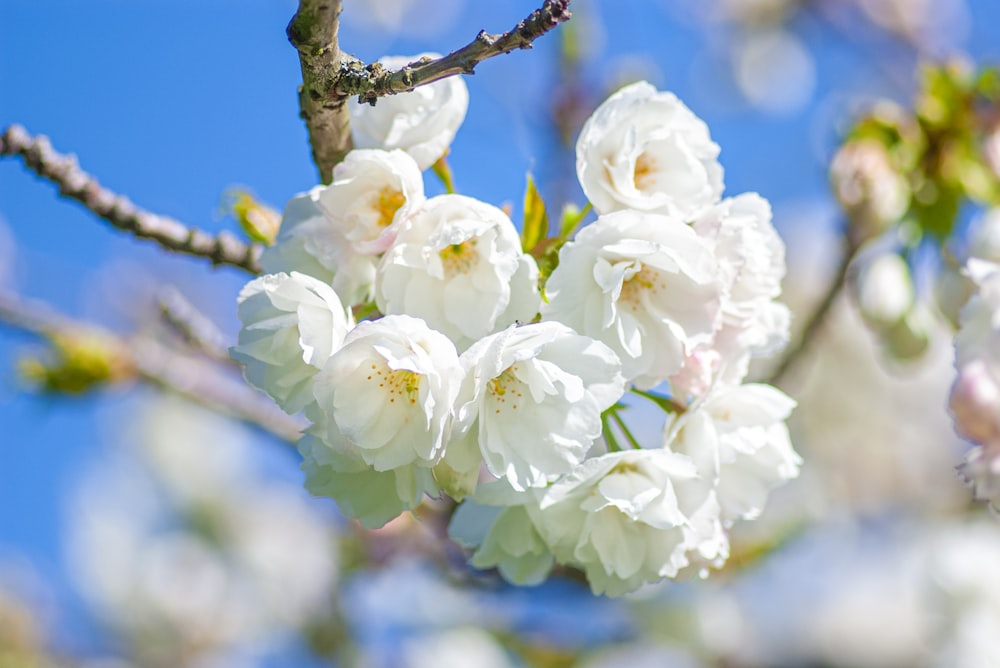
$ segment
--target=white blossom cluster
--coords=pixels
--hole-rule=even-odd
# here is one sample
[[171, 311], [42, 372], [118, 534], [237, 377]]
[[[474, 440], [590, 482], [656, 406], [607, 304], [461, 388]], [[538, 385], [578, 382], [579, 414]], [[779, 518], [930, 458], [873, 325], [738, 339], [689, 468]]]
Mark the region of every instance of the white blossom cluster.
[[[787, 341], [788, 310], [777, 300], [785, 268], [784, 246], [771, 224], [770, 206], [754, 193], [721, 200], [723, 171], [706, 125], [675, 97], [643, 82], [626, 87], [603, 103], [584, 126], [577, 145], [577, 175], [599, 218], [565, 241], [547, 283], [505, 211], [461, 194], [425, 198], [420, 171], [443, 156], [464, 115], [467, 96], [460, 78], [451, 78], [365, 110], [360, 146], [335, 168], [332, 183], [291, 199], [277, 241], [261, 258], [268, 274], [249, 283], [239, 296], [240, 337], [232, 355], [244, 364], [246, 378], [289, 412], [303, 411], [313, 424], [299, 444], [310, 492], [331, 498], [366, 527], [378, 527], [432, 495], [463, 501], [452, 520], [452, 537], [473, 550], [471, 562], [521, 584], [539, 583], [556, 563], [583, 570], [596, 593], [623, 594], [691, 567], [722, 564], [729, 552], [725, 529], [733, 520], [759, 515], [771, 488], [797, 475], [799, 464], [784, 423], [795, 403], [772, 386], [743, 383], [750, 358], [773, 353]], [[621, 417], [626, 391], [669, 412], [660, 443], [639, 444]]]

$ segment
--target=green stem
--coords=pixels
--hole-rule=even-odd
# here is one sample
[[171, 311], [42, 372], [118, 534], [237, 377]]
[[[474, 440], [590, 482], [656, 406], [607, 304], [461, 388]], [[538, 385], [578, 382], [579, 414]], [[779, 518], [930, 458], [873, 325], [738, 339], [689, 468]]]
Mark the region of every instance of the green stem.
[[602, 432], [609, 452], [619, 452], [622, 450], [616, 438], [612, 432], [607, 417], [610, 411], [610, 409], [601, 414]]
[[618, 412], [618, 405], [609, 410], [609, 413], [611, 417], [619, 427], [634, 449], [642, 449], [636, 438], [634, 436], [625, 423], [623, 419]]
[[456, 191], [454, 185], [452, 172], [446, 159], [447, 153], [437, 160], [430, 168], [443, 184], [447, 193], [453, 195]]
[[631, 388], [630, 391], [635, 394], [651, 401], [668, 414], [680, 414], [686, 412], [687, 407], [672, 399], [649, 391], [642, 390], [635, 388]]

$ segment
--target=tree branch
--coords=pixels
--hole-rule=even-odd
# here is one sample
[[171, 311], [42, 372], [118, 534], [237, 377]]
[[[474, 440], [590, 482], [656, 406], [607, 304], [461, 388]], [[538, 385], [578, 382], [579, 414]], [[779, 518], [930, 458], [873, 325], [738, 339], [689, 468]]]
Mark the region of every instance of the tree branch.
[[138, 207], [126, 198], [106, 189], [92, 176], [80, 169], [74, 156], [62, 155], [53, 149], [46, 136], [33, 137], [20, 125], [11, 125], [0, 136], [0, 156], [19, 156], [32, 171], [58, 185], [61, 195], [78, 201], [95, 214], [120, 229], [140, 238], [149, 239], [172, 251], [208, 258], [215, 265], [231, 265], [255, 274], [261, 271], [258, 261], [260, 250], [258, 246], [245, 244], [232, 234], [224, 231], [215, 236], [194, 228], [189, 228], [177, 220], [153, 214]]
[[778, 385], [785, 376], [796, 364], [820, 330], [830, 310], [844, 287], [849, 268], [858, 250], [857, 244], [851, 240], [851, 236], [846, 229], [842, 235], [843, 245], [840, 262], [829, 284], [825, 293], [804, 326], [801, 334], [786, 350], [780, 361], [764, 382], [773, 385]]
[[322, 183], [329, 184], [332, 180], [332, 169], [352, 148], [347, 103], [348, 95], [336, 93], [336, 88], [343, 60], [350, 57], [340, 52], [338, 43], [339, 17], [342, 4], [340, 0], [300, 0], [298, 10], [287, 27], [286, 32], [288, 39], [298, 51], [303, 83], [299, 90], [300, 115], [306, 122], [313, 159], [319, 171]]
[[58, 337], [69, 339], [92, 335], [106, 342], [106, 350], [115, 357], [115, 368], [130, 370], [130, 376], [108, 379], [112, 382], [134, 377], [256, 426], [287, 442], [296, 442], [306, 425], [298, 418], [287, 415], [268, 400], [241, 382], [218, 373], [208, 373], [204, 361], [183, 356], [150, 338], [127, 339], [93, 325], [76, 321], [56, 312], [46, 305], [0, 291], [0, 320], [19, 329], [50, 339]]
[[160, 312], [164, 321], [188, 346], [213, 360], [224, 364], [238, 366], [237, 362], [230, 356], [225, 338], [214, 322], [201, 312], [174, 286], [166, 286], [159, 291], [157, 299]]
[[452, 76], [462, 74], [474, 74], [475, 66], [489, 58], [518, 49], [531, 49], [535, 40], [573, 16], [568, 8], [571, 0], [545, 0], [542, 6], [520, 22], [510, 31], [498, 35], [480, 31], [472, 42], [446, 56], [436, 59], [425, 58], [409, 64], [394, 72], [385, 68], [377, 62], [366, 66], [357, 61], [343, 61], [335, 92], [341, 95], [359, 95], [359, 101], [374, 104], [378, 97], [411, 91], [418, 87]]
[[299, 91], [300, 112], [307, 125], [312, 153], [323, 183], [331, 183], [333, 169], [352, 147], [347, 100], [356, 94], [362, 102], [374, 103], [378, 97], [411, 91], [418, 87], [458, 74], [473, 74], [477, 63], [500, 54], [532, 47], [534, 40], [570, 18], [569, 0], [549, 0], [509, 31], [498, 35], [481, 31], [471, 43], [441, 58], [419, 60], [393, 72], [377, 62], [368, 65], [340, 50], [338, 42], [339, 18], [342, 0], [300, 0], [298, 10], [286, 29], [289, 40], [299, 53], [303, 83]]

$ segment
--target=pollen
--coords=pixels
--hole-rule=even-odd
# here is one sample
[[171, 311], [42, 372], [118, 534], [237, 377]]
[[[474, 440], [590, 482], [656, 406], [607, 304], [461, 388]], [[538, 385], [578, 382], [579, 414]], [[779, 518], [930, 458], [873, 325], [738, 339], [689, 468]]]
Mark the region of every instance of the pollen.
[[372, 207], [378, 216], [377, 224], [383, 228], [388, 227], [393, 221], [397, 212], [406, 202], [406, 197], [401, 191], [394, 189], [389, 186], [385, 186], [374, 195], [374, 199]]
[[631, 311], [636, 312], [642, 309], [642, 298], [644, 294], [655, 295], [660, 291], [667, 289], [662, 277], [656, 270], [644, 267], [623, 283], [619, 300], [619, 304], [628, 307]]
[[487, 383], [488, 396], [496, 403], [495, 413], [499, 414], [509, 398], [513, 401], [509, 407], [514, 410], [518, 409], [517, 398], [524, 395], [520, 390], [523, 383], [516, 375], [517, 364], [513, 364]]
[[656, 163], [648, 154], [644, 152], [636, 160], [633, 178], [636, 189], [641, 191], [654, 185], [656, 168]]
[[[377, 371], [374, 380], [383, 391], [387, 392], [389, 403], [395, 403], [397, 399], [414, 404], [418, 395], [423, 376], [412, 371], [406, 370], [390, 370], [386, 364], [383, 368]], [[373, 380], [373, 376], [368, 374], [368, 380]]]
[[461, 243], [448, 245], [439, 252], [446, 277], [451, 278], [459, 274], [467, 275], [478, 265], [479, 256], [476, 250], [477, 241], [474, 237]]

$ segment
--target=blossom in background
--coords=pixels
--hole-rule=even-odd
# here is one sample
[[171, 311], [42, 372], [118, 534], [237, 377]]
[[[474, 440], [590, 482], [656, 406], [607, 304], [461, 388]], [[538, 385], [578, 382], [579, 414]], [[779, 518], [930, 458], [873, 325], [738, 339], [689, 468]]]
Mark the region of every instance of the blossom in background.
[[458, 414], [464, 430], [474, 436], [489, 472], [498, 477], [504, 477], [515, 490], [541, 486], [569, 472], [580, 463], [601, 432], [600, 414], [620, 398], [625, 388], [618, 358], [608, 347], [555, 322], [542, 322], [509, 329], [479, 341], [461, 357], [467, 374]]
[[384, 314], [407, 314], [423, 318], [432, 327], [450, 336], [462, 350], [478, 339], [520, 321], [531, 321], [538, 311], [537, 267], [533, 258], [523, 253], [517, 231], [507, 215], [500, 209], [472, 198], [458, 195], [442, 195], [428, 200], [410, 219], [408, 227], [399, 234], [394, 245], [386, 252], [378, 269], [376, 303]]
[[238, 298], [238, 315], [242, 324], [237, 345], [230, 352], [243, 366], [245, 376], [250, 384], [264, 391], [289, 413], [297, 412], [313, 401], [312, 379], [340, 346], [353, 324], [353, 320], [332, 288], [316, 278], [296, 272], [265, 275], [250, 282], [242, 290]]
[[955, 431], [976, 444], [961, 466], [960, 471], [967, 482], [973, 486], [976, 498], [987, 501], [995, 508], [1000, 508], [1000, 266], [983, 260], [971, 259], [967, 266], [967, 273], [978, 289], [961, 313], [961, 325], [955, 339], [957, 377], [950, 394], [949, 405], [955, 420]]
[[542, 306], [543, 319], [560, 321], [578, 332], [604, 342], [621, 357], [625, 377], [643, 389], [655, 386], [680, 369], [686, 354], [703, 342], [709, 342], [720, 321], [723, 291], [719, 267], [710, 244], [685, 223], [676, 218], [633, 211], [622, 211], [600, 217], [560, 250], [559, 264], [545, 285], [548, 302]]
[[255, 665], [284, 655], [298, 642], [297, 631], [332, 612], [338, 573], [336, 534], [327, 516], [282, 472], [275, 476], [275, 461], [261, 459], [262, 451], [246, 429], [205, 409], [174, 398], [160, 396], [128, 407], [123, 416], [128, 435], [107, 452], [98, 465], [85, 472], [69, 506], [67, 546], [70, 567], [83, 595], [103, 623], [123, 634], [122, 646], [131, 654], [128, 665]]
[[658, 91], [647, 82], [638, 82], [622, 88], [599, 106], [582, 127], [576, 146], [577, 173], [581, 186], [597, 212], [604, 214], [617, 210], [628, 209], [674, 215], [689, 220], [718, 201], [723, 190], [723, 170], [717, 160], [720, 149], [711, 139], [707, 125], [671, 93]]
[[915, 304], [915, 289], [909, 266], [899, 254], [892, 252], [885, 252], [877, 255], [866, 262], [859, 273], [855, 285], [855, 296], [861, 315], [870, 326], [877, 328], [888, 328], [902, 320]]
[[[355, 99], [350, 100], [351, 131], [354, 144], [357, 148], [401, 149], [409, 153], [423, 171], [447, 153], [449, 147], [465, 117], [469, 100], [467, 87], [462, 77], [451, 76], [408, 92], [380, 98], [375, 105], [360, 103]], [[388, 69], [397, 69], [425, 58], [438, 58], [441, 54], [425, 53], [413, 57], [398, 56], [381, 58], [379, 62]]]

